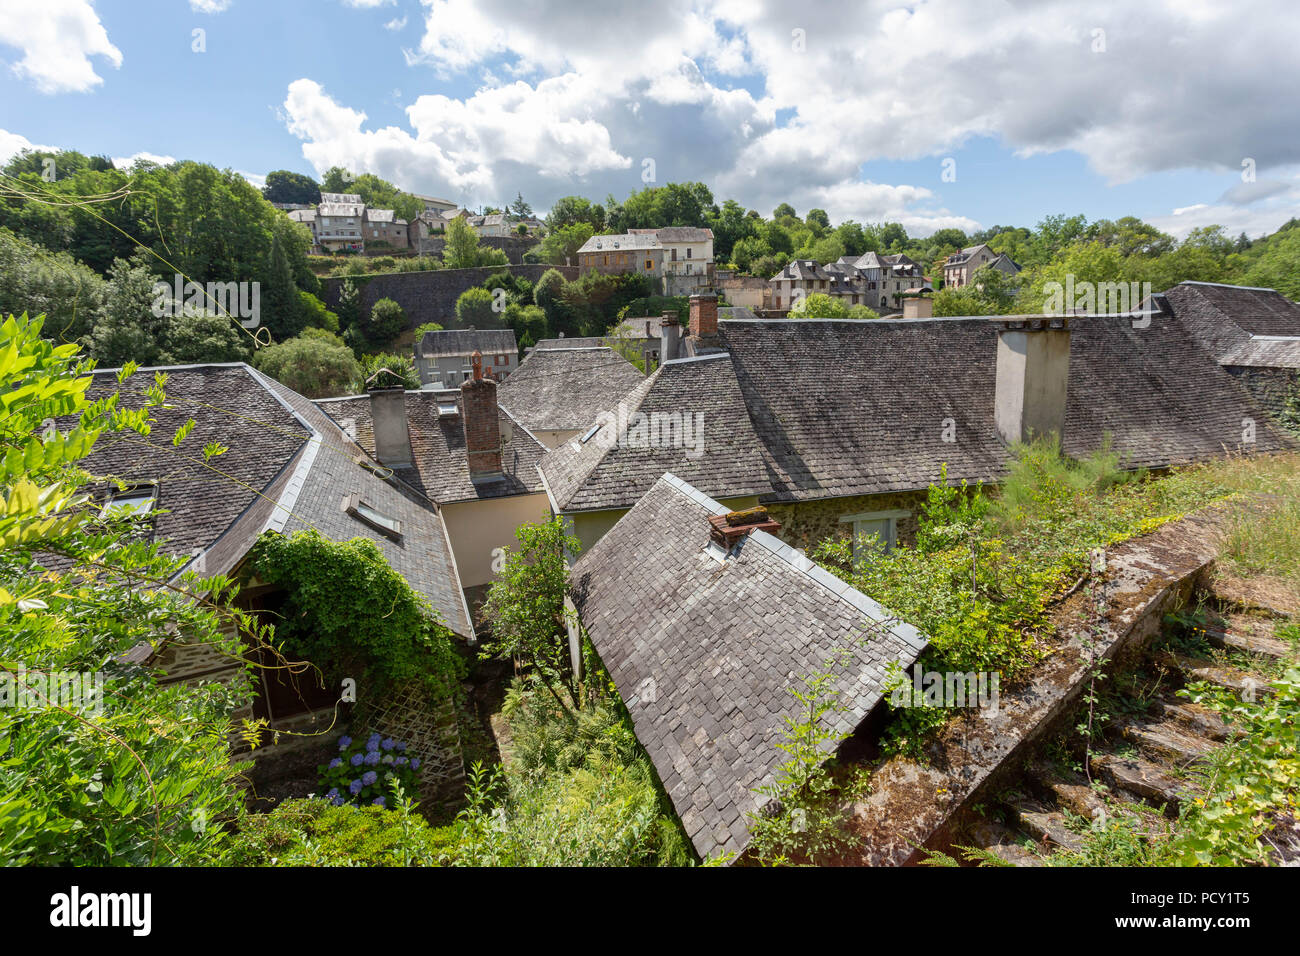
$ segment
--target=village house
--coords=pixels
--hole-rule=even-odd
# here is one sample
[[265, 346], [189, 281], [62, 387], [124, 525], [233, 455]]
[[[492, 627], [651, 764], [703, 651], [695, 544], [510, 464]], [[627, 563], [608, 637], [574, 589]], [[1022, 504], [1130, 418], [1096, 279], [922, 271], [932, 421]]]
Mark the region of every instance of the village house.
[[407, 391], [400, 389], [373, 390], [366, 395], [320, 400], [316, 403], [372, 459], [392, 470], [396, 478], [438, 504], [464, 588], [478, 601], [500, 568], [493, 565], [501, 549], [516, 546], [515, 529], [525, 523], [547, 520], [549, 506], [536, 468], [548, 449], [498, 402], [498, 385], [484, 373], [481, 357], [475, 355], [471, 378], [454, 389]]
[[615, 326], [604, 336], [584, 337], [562, 337], [539, 340], [533, 348], [544, 349], [567, 348], [590, 348], [613, 347], [630, 360], [632, 353], [639, 357], [647, 374], [655, 369], [660, 362], [661, 330], [664, 323], [678, 324], [677, 313], [671, 312], [655, 317], [629, 317]]
[[710, 229], [696, 227], [665, 227], [653, 229], [633, 229], [624, 234], [593, 236], [578, 250], [577, 263], [583, 272], [592, 270], [605, 274], [640, 272], [657, 278], [663, 295], [687, 295], [712, 288], [714, 280], [713, 235]]
[[[702, 859], [743, 852], [750, 840], [749, 818], [764, 808], [763, 788], [772, 786], [786, 755], [780, 748], [786, 726], [807, 709], [791, 692], [797, 677], [819, 674], [835, 659], [828, 690], [846, 705], [826, 713], [827, 732], [847, 736], [863, 725], [882, 702], [891, 665], [909, 669], [928, 642], [908, 624], [891, 618], [877, 603], [812, 562], [775, 536], [776, 526], [765, 513], [737, 514], [672, 474], [662, 474], [600, 540], [579, 557], [570, 573], [570, 599], [585, 633], [616, 686], [633, 725], [692, 844]], [[570, 640], [576, 644], [577, 623], [570, 623]]]
[[646, 234], [595, 235], [577, 250], [577, 264], [581, 272], [595, 271], [602, 274], [616, 274], [632, 272], [640, 272], [661, 280], [664, 273], [663, 267], [664, 251], [655, 236]]
[[1156, 296], [1147, 305], [1174, 316], [1225, 371], [1237, 378], [1274, 417], [1300, 423], [1300, 307], [1275, 290], [1186, 281]]
[[[378, 465], [315, 404], [243, 363], [167, 367], [167, 404], [149, 409], [157, 433], [170, 435], [188, 421], [194, 422], [188, 440], [200, 448], [213, 441], [226, 446], [217, 473], [170, 443], [107, 442], [97, 446], [85, 463], [97, 473], [120, 475], [127, 487], [104, 489], [106, 502], [132, 507], [163, 551], [187, 560], [180, 570], [243, 579], [238, 605], [273, 624], [284, 595], [247, 574], [246, 559], [261, 535], [313, 529], [336, 543], [362, 537], [371, 542], [459, 640], [472, 645], [476, 636], [441, 506]], [[266, 743], [252, 752], [260, 768], [290, 768], [303, 746], [312, 773], [316, 757], [309, 747], [338, 724], [339, 688], [321, 684], [314, 670], [292, 672], [282, 667], [258, 668], [255, 701], [233, 717], [267, 720]], [[458, 738], [450, 701], [415, 701], [413, 712], [376, 709], [376, 721], [393, 720], [404, 732], [418, 725], [429, 733], [418, 743], [426, 757], [426, 782], [432, 791], [464, 779]], [[128, 655], [130, 662], [162, 670], [166, 683], [223, 681], [243, 668], [206, 645], [191, 645], [180, 637], [162, 647], [139, 646]], [[123, 408], [142, 407], [155, 370], [146, 368], [119, 385], [112, 370], [96, 370], [88, 394], [93, 401], [120, 391]], [[290, 736], [273, 746], [274, 734], [286, 731], [308, 735]]]
[[499, 400], [506, 409], [548, 448], [554, 448], [589, 428], [602, 411], [616, 407], [621, 397], [643, 379], [641, 372], [621, 355], [607, 347], [579, 347], [534, 348], [501, 386]]
[[367, 207], [359, 194], [321, 193], [321, 203], [314, 208], [297, 209], [286, 213], [291, 220], [306, 225], [311, 229], [313, 239], [312, 254], [327, 254], [339, 252], [367, 253], [367, 240], [371, 254], [408, 250], [411, 246], [410, 228], [406, 220], [397, 218], [394, 211]]
[[903, 254], [883, 255], [870, 252], [858, 257], [844, 257], [823, 266], [814, 260], [793, 260], [770, 280], [770, 308], [787, 311], [796, 307], [810, 295], [817, 293], [831, 295], [847, 307], [862, 305], [882, 314], [900, 309], [905, 291], [917, 287], [929, 287], [919, 265]]
[[949, 256], [943, 266], [943, 279], [946, 287], [959, 288], [970, 283], [977, 269], [986, 265], [1012, 276], [1021, 271], [1020, 266], [1013, 261], [1004, 253], [996, 253], [986, 243], [967, 247]]
[[876, 537], [887, 546], [912, 539], [924, 490], [938, 480], [997, 481], [1006, 473], [1009, 443], [1051, 431], [1060, 435], [1063, 453], [1077, 458], [1109, 444], [1130, 468], [1160, 469], [1219, 456], [1227, 449], [1264, 453], [1292, 446], [1245, 389], [1199, 346], [1171, 315], [921, 319], [901, 321], [718, 320], [715, 297], [695, 296], [687, 336], [664, 344], [661, 367], [624, 396], [611, 420], [555, 449], [540, 466], [554, 513], [564, 515], [585, 547], [590, 547], [667, 471], [733, 509], [764, 505], [789, 544], [807, 548], [829, 537]]
[[400, 251], [408, 249], [410, 245], [407, 220], [396, 217], [394, 210], [367, 208], [365, 212], [364, 231], [369, 250], [373, 252], [390, 249]]
[[477, 352], [483, 356], [483, 374], [500, 383], [518, 366], [518, 351], [514, 331], [510, 329], [477, 329], [427, 330], [415, 345], [414, 361], [423, 386], [437, 388], [453, 388], [470, 379], [473, 373], [472, 356]]

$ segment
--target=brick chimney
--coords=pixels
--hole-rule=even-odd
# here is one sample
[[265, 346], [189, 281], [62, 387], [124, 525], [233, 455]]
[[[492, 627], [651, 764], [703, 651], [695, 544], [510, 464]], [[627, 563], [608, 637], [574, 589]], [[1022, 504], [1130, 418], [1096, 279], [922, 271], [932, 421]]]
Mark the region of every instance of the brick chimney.
[[1068, 318], [1060, 316], [1000, 317], [993, 320], [998, 326], [995, 397], [995, 421], [999, 436], [1006, 442], [1026, 441], [1053, 432], [1061, 436], [1064, 430], [1069, 369], [1070, 337]]
[[463, 420], [468, 464], [471, 481], [475, 483], [496, 481], [503, 477], [502, 460], [502, 440], [498, 409], [495, 380], [483, 377], [481, 352], [475, 351], [471, 358], [473, 377], [461, 385]]
[[711, 539], [728, 550], [738, 541], [753, 531], [760, 530], [774, 534], [780, 528], [780, 524], [769, 516], [764, 506], [749, 509], [729, 512], [724, 515], [710, 516], [708, 520]]
[[680, 323], [677, 312], [663, 312], [660, 324], [660, 361], [664, 362], [679, 358], [681, 347]]
[[718, 335], [717, 294], [696, 294], [689, 297], [689, 332], [691, 337], [697, 339], [711, 339]]
[[400, 387], [372, 388], [368, 390], [375, 446], [375, 458], [382, 464], [389, 467], [405, 467], [413, 465], [413, 460], [405, 402], [405, 389]]

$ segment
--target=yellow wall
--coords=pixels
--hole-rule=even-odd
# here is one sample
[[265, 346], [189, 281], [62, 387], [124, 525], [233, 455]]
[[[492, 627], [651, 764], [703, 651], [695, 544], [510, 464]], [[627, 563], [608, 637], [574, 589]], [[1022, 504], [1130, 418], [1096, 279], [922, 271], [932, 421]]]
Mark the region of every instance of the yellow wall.
[[[580, 540], [584, 552], [610, 530], [613, 526], [629, 509], [617, 509], [612, 510], [589, 512], [580, 512], [566, 515], [573, 535]], [[719, 499], [719, 503], [733, 510], [741, 510], [758, 506], [758, 496], [746, 496], [737, 498]], [[700, 532], [705, 533], [706, 529], [702, 527]]]
[[516, 546], [515, 528], [525, 523], [546, 522], [551, 515], [545, 493], [443, 504], [442, 511], [463, 586], [467, 588], [490, 583], [496, 576], [492, 568], [494, 549]]

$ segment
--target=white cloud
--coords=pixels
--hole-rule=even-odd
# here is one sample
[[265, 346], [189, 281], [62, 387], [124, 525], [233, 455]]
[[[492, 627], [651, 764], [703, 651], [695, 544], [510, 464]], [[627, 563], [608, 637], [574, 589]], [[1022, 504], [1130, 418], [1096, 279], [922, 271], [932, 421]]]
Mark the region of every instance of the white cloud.
[[266, 175], [255, 174], [240, 170], [235, 172], [256, 188], [260, 190], [264, 188], [266, 184]]
[[112, 157], [113, 164], [116, 168], [124, 170], [130, 169], [136, 161], [141, 160], [163, 166], [176, 162], [176, 158], [171, 156], [157, 154], [145, 151], [140, 151], [126, 157]]
[[384, 28], [390, 31], [397, 32], [402, 30], [407, 26], [408, 19], [405, 15], [400, 18], [395, 18], [385, 23]]
[[21, 152], [28, 149], [40, 151], [58, 151], [58, 147], [34, 144], [25, 137], [19, 134], [0, 129], [0, 165], [4, 165], [12, 158]]
[[115, 69], [122, 64], [122, 54], [111, 42], [97, 14], [88, 0], [42, 0], [29, 4], [7, 3], [0, 6], [0, 45], [16, 46], [24, 55], [12, 68], [16, 74], [30, 80], [41, 93], [85, 92], [103, 82], [91, 61], [92, 57], [104, 57]]
[[1300, 214], [1300, 165], [1270, 169], [1268, 178], [1249, 183], [1241, 182], [1228, 189], [1214, 202], [1202, 202], [1176, 208], [1168, 215], [1148, 217], [1150, 224], [1182, 239], [1194, 228], [1221, 224], [1227, 234], [1234, 236], [1242, 232], [1253, 238], [1273, 232], [1284, 223]]
[[345, 5], [355, 8], [362, 9], [371, 9], [393, 4], [394, 0], [344, 0]]
[[189, 0], [189, 5], [193, 11], [208, 14], [217, 14], [225, 11], [231, 4], [232, 0]]

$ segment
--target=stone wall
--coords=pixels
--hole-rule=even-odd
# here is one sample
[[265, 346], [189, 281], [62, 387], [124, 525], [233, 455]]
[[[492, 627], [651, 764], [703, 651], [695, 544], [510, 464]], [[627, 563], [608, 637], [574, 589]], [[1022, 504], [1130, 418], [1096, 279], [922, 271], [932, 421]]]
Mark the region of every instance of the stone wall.
[[1283, 420], [1289, 402], [1300, 404], [1300, 370], [1283, 368], [1259, 367], [1225, 366], [1226, 370], [1245, 386], [1258, 403], [1277, 420]]
[[[523, 264], [523, 255], [532, 248], [540, 244], [540, 239], [529, 236], [523, 237], [513, 235], [479, 237], [479, 245], [484, 248], [500, 249], [505, 252], [510, 263], [516, 265]], [[417, 239], [416, 244], [417, 254], [424, 256], [435, 256], [441, 259], [445, 246], [445, 235], [432, 235]]]
[[[411, 328], [430, 322], [437, 322], [448, 328], [456, 327], [455, 302], [463, 292], [480, 284], [495, 273], [505, 270], [536, 283], [546, 271], [554, 267], [568, 280], [577, 279], [577, 267], [558, 267], [542, 264], [528, 265], [490, 266], [467, 269], [393, 273], [354, 277], [360, 289], [362, 311], [367, 313], [380, 298], [389, 298], [401, 305], [408, 317]], [[343, 277], [322, 278], [323, 299], [330, 310], [337, 310]]]
[[853, 525], [838, 521], [843, 516], [870, 512], [901, 510], [908, 511], [911, 515], [896, 519], [897, 542], [910, 545], [914, 543], [918, 525], [917, 515], [926, 498], [926, 492], [906, 492], [891, 494], [846, 497], [790, 504], [766, 504], [768, 514], [782, 525], [777, 536], [793, 547], [807, 551], [826, 538], [833, 537], [849, 538]]

